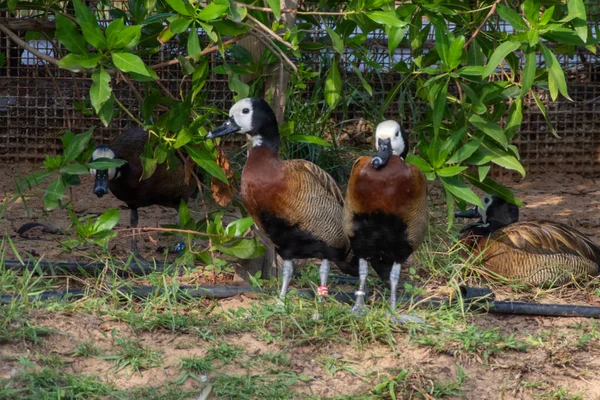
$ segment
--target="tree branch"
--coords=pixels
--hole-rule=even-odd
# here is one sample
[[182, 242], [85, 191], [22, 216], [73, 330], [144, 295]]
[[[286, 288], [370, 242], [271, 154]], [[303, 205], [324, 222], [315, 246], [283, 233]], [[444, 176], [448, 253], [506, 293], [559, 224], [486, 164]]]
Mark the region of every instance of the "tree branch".
[[465, 44], [462, 49], [467, 49], [470, 44], [478, 35], [491, 16], [493, 15], [497, 7], [501, 0], [496, 0], [493, 5], [492, 5], [490, 10], [482, 22], [473, 34]]
[[56, 66], [59, 66], [59, 61], [56, 59], [40, 52], [32, 47], [4, 25], [0, 22], [0, 31], [4, 32], [9, 38], [11, 40], [19, 46], [27, 50], [34, 55], [39, 58], [47, 62]]
[[251, 15], [247, 13], [247, 18], [251, 21], [257, 26], [259, 27], [266, 33], [273, 38], [292, 50], [296, 50], [296, 47], [284, 40], [278, 35], [266, 26]]
[[[149, 67], [154, 70], [160, 69], [172, 65], [180, 64], [178, 59], [174, 59], [169, 61], [153, 65], [153, 66]], [[201, 51], [200, 55], [205, 55], [219, 50], [219, 46], [211, 46], [213, 47], [208, 47]], [[228, 45], [233, 44], [245, 37], [247, 35], [243, 35], [236, 37], [222, 43], [224, 47]], [[191, 56], [186, 56], [185, 59], [191, 59]]]

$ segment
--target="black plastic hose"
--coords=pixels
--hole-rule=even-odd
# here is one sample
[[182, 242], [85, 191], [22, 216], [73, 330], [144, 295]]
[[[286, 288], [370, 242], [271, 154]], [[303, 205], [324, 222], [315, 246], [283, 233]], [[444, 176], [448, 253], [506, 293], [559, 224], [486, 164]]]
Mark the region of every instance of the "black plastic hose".
[[[83, 272], [90, 275], [96, 275], [105, 269], [105, 263], [97, 262], [86, 263], [86, 262], [58, 262], [38, 261], [24, 260], [22, 264], [19, 260], [5, 260], [4, 263], [7, 269], [18, 271], [29, 271], [36, 270], [44, 274], [49, 273], [55, 275], [59, 272], [67, 274], [79, 274]], [[132, 262], [128, 264], [123, 263], [122, 268], [116, 269], [117, 275], [146, 275], [152, 272], [159, 272], [169, 267], [169, 264], [158, 263], [145, 265]]]

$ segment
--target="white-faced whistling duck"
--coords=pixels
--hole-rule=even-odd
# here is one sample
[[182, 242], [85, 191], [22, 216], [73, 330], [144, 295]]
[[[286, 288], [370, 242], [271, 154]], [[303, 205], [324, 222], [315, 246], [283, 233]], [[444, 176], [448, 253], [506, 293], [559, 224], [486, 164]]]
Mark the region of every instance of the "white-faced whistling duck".
[[242, 174], [241, 185], [241, 194], [244, 205], [260, 229], [264, 231], [273, 243], [278, 253], [283, 259], [283, 278], [280, 298], [284, 299], [293, 273], [293, 259], [321, 258], [319, 296], [326, 296], [330, 261], [334, 262], [343, 272], [355, 275], [356, 268], [352, 264], [352, 255], [348, 239], [343, 232], [342, 223], [343, 195], [332, 177], [316, 165], [306, 160], [282, 160], [279, 156], [280, 137], [276, 118], [271, 108], [265, 100], [258, 98], [245, 98], [234, 104], [230, 110], [228, 120], [208, 134], [206, 138], [216, 138], [237, 132], [249, 134], [252, 138], [252, 146]]
[[[542, 286], [561, 285], [586, 278], [591, 275], [598, 275], [600, 260], [600, 248], [584, 234], [564, 224], [545, 220], [519, 221], [519, 210], [517, 206], [507, 202], [499, 197], [486, 194], [481, 198], [484, 208], [479, 207], [455, 214], [459, 217], [480, 218], [479, 222], [464, 227], [461, 231], [460, 241], [475, 259], [479, 259], [484, 267], [495, 274], [510, 279], [515, 279], [533, 286]], [[468, 258], [469, 254], [461, 250], [462, 257]]]
[[[408, 152], [408, 135], [396, 121], [389, 120], [381, 123], [376, 127], [375, 138], [377, 153], [375, 157], [362, 156], [354, 163], [348, 184], [344, 210], [344, 231], [350, 239], [352, 248], [359, 261], [359, 271], [360, 283], [353, 312], [361, 314], [366, 311], [364, 300], [369, 261], [381, 279], [390, 283], [390, 305], [393, 321], [399, 321], [394, 315], [396, 304], [396, 292], [400, 274], [401, 266], [422, 242], [428, 226], [427, 185], [424, 175], [416, 166], [405, 163], [404, 159]], [[401, 321], [413, 320], [408, 316], [401, 316]]]
[[90, 170], [91, 175], [95, 178], [94, 192], [99, 198], [108, 193], [109, 189], [118, 199], [126, 203], [130, 211], [130, 224], [134, 231], [132, 239], [132, 252], [141, 261], [145, 261], [138, 253], [135, 234], [135, 229], [138, 225], [138, 208], [157, 205], [178, 209], [181, 200], [186, 201], [197, 194], [198, 188], [194, 179], [190, 179], [188, 185], [185, 182], [184, 162], [178, 157], [174, 157], [166, 162], [158, 165], [155, 171], [148, 179], [140, 180], [143, 170], [140, 158], [148, 139], [148, 132], [139, 127], [127, 130], [113, 140], [110, 146], [101, 145], [96, 148], [91, 156], [92, 160], [105, 159], [122, 159], [128, 162], [122, 166], [105, 170]]

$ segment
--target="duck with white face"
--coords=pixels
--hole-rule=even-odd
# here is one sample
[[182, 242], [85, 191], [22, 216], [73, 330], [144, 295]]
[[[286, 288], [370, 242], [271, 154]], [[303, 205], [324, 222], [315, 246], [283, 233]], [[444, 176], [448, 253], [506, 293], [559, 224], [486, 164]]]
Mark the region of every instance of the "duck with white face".
[[[109, 181], [119, 178], [120, 174], [120, 168], [112, 167], [105, 170], [98, 170], [91, 168], [90, 173], [95, 180], [93, 192], [95, 194], [100, 198], [107, 194], [109, 189]], [[113, 150], [107, 146], [98, 146], [92, 154], [91, 161], [106, 160], [113, 160], [117, 158]]]

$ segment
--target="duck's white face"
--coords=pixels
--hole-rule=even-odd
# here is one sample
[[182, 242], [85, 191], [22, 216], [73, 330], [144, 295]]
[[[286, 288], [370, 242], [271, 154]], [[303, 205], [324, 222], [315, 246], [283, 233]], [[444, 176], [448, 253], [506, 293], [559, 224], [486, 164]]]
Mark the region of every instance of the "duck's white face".
[[478, 212], [481, 218], [483, 223], [487, 223], [487, 210], [492, 203], [493, 201], [492, 195], [486, 194], [480, 198], [483, 205], [483, 209], [482, 207], [477, 207]]
[[379, 150], [379, 139], [384, 140], [390, 139], [392, 150], [393, 155], [401, 155], [404, 151], [406, 147], [406, 144], [403, 137], [400, 124], [392, 119], [379, 123], [376, 129], [375, 136], [376, 149]]
[[[105, 159], [115, 159], [116, 156], [113, 150], [106, 146], [100, 146], [94, 150], [91, 157], [92, 161], [104, 158]], [[108, 179], [110, 180], [114, 179], [117, 175], [117, 168], [109, 168], [107, 171], [108, 175]], [[96, 178], [97, 170], [93, 168], [89, 170], [92, 177]]]
[[244, 99], [240, 100], [233, 105], [229, 111], [229, 115], [240, 128], [239, 132], [243, 133], [247, 133], [253, 130], [253, 126], [252, 122], [253, 112], [253, 108], [252, 101], [249, 97]]

